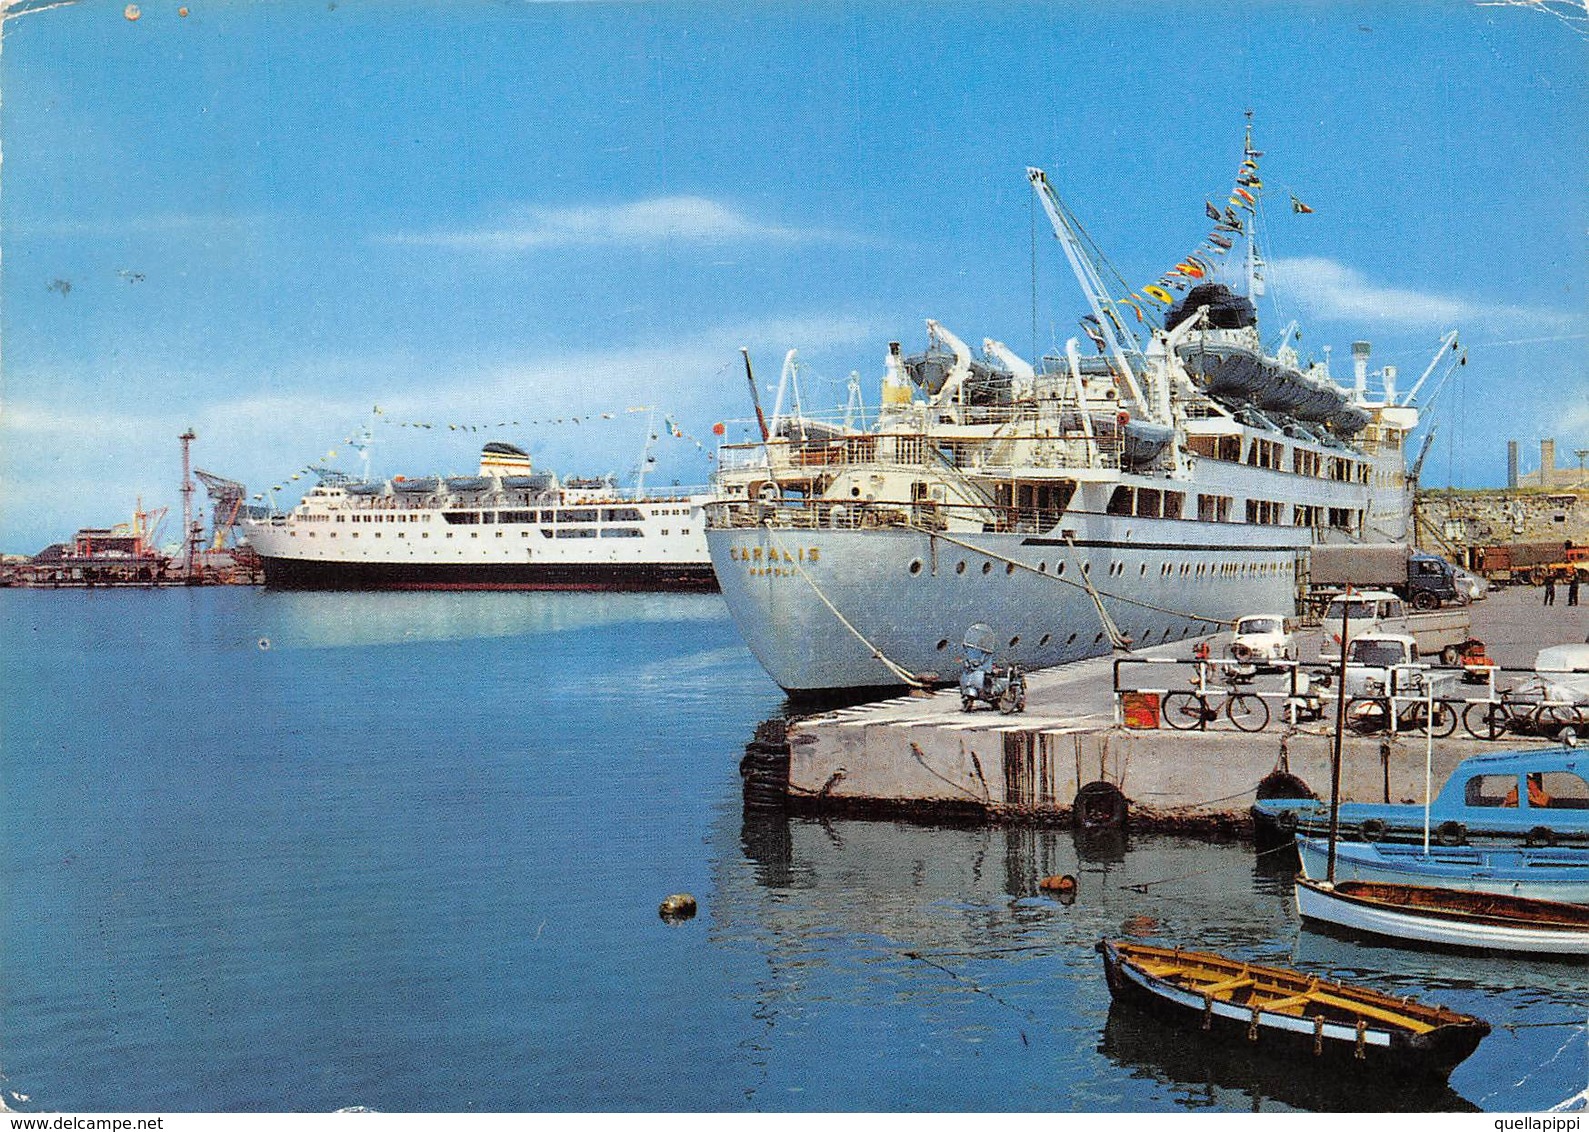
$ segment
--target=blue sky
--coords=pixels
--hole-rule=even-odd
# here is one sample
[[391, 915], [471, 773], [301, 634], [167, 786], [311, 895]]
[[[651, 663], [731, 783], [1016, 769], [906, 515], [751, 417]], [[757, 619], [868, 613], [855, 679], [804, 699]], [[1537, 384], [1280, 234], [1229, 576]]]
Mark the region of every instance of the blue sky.
[[[1031, 354], [1034, 207], [1023, 168], [1040, 164], [1127, 280], [1149, 284], [1206, 235], [1203, 201], [1227, 196], [1251, 108], [1266, 188], [1272, 334], [1299, 317], [1304, 351], [1332, 347], [1336, 377], [1349, 379], [1349, 343], [1363, 337], [1408, 380], [1422, 371], [1444, 330], [1458, 329], [1471, 359], [1442, 397], [1425, 483], [1502, 484], [1507, 437], [1536, 463], [1539, 437], [1555, 436], [1566, 463], [1589, 436], [1589, 36], [1539, 11], [1461, 3], [643, 4], [187, 2], [178, 3], [77, 3], [9, 14], [0, 55], [0, 302], [0, 549], [18, 553], [128, 515], [137, 499], [178, 510], [179, 432], [196, 428], [195, 464], [267, 491], [331, 450], [352, 470], [345, 438], [382, 406], [371, 467], [382, 474], [472, 471], [483, 439], [516, 440], [563, 474], [630, 471], [644, 441], [643, 405], [662, 406], [691, 438], [750, 411], [737, 347], [747, 346], [766, 384], [789, 347], [801, 351], [807, 404], [840, 404], [852, 369], [873, 405], [889, 339], [918, 350], [933, 317], [974, 343], [991, 336]], [[1083, 305], [1051, 236], [1038, 229], [1038, 346], [1076, 336]], [[659, 480], [703, 483], [711, 467], [690, 438], [659, 443]], [[1316, 211], [1290, 214], [1291, 193]]]

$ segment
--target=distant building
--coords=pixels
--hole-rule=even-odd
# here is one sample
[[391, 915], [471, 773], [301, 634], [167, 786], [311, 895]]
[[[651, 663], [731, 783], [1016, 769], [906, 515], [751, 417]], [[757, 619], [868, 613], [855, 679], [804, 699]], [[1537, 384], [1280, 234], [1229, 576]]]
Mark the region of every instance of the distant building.
[[1540, 440], [1540, 466], [1538, 471], [1518, 474], [1515, 460], [1516, 442], [1508, 442], [1508, 486], [1525, 487], [1572, 487], [1589, 484], [1589, 472], [1585, 468], [1585, 460], [1589, 455], [1589, 450], [1579, 450], [1575, 452], [1579, 464], [1575, 467], [1558, 467], [1556, 463], [1556, 441], [1552, 438]]

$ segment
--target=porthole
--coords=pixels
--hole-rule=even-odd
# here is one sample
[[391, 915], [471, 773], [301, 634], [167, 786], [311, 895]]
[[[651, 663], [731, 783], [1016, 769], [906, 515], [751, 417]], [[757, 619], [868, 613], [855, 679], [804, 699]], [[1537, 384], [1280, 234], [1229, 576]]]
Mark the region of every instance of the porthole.
[[1105, 634], [1101, 631], [1096, 635], [1094, 644], [1096, 645], [1102, 643]]
[[1074, 631], [1067, 640], [1067, 645], [1073, 645], [1077, 639], [1078, 633]]
[[1019, 635], [1010, 637], [1008, 647], [1012, 649], [1018, 646], [1021, 639]]
[[1038, 573], [1046, 573], [1046, 561], [1040, 561], [1038, 568]]
[[992, 568], [992, 563], [989, 561], [984, 561], [981, 568], [982, 573], [986, 575], [990, 573]]
[[1056, 566], [1056, 575], [1061, 576], [1065, 573], [1066, 563], [1062, 561]]
[[913, 559], [908, 566], [908, 571], [912, 576], [917, 575], [922, 571], [923, 564], [920, 559]]
[[935, 646], [938, 652], [944, 651], [948, 646], [949, 642], [947, 638], [943, 639], [940, 639]]
[[1084, 575], [1090, 575], [1090, 562], [1084, 562], [1082, 567], [1082, 571]]
[[963, 575], [966, 570], [966, 564], [964, 560], [962, 560], [957, 563], [955, 571], [957, 575]]
[[1011, 575], [1015, 572], [1015, 563], [1011, 562], [1006, 564], [1006, 574]]
[[1039, 639], [1039, 647], [1045, 647], [1049, 645], [1052, 638], [1052, 634], [1046, 633]]
[[1140, 566], [1139, 576], [1145, 576], [1147, 567], [1145, 562]]

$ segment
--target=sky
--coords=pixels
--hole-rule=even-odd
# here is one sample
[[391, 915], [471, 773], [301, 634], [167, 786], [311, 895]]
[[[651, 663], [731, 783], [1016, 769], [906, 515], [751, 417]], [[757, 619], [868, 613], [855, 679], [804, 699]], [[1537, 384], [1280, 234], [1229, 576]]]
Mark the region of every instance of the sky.
[[1297, 318], [1304, 355], [1330, 350], [1337, 379], [1350, 381], [1350, 342], [1365, 338], [1408, 387], [1454, 328], [1470, 359], [1440, 394], [1424, 484], [1504, 485], [1506, 439], [1518, 439], [1526, 472], [1549, 436], [1568, 465], [1589, 439], [1589, 28], [1525, 7], [1455, 2], [1186, 2], [623, 4], [188, 1], [139, 4], [21, 0], [6, 12], [0, 66], [0, 551], [28, 554], [77, 530], [126, 520], [138, 502], [180, 515], [180, 432], [194, 429], [193, 463], [287, 505], [311, 482], [310, 464], [362, 470], [349, 438], [369, 427], [373, 475], [472, 473], [484, 440], [514, 441], [559, 474], [632, 474], [643, 453], [651, 405], [661, 412], [651, 483], [705, 484], [715, 424], [752, 415], [739, 347], [747, 347], [768, 404], [786, 351], [798, 349], [806, 407], [841, 406], [852, 370], [874, 407], [889, 340], [919, 351], [932, 317], [971, 343], [998, 338], [1028, 356], [1077, 336], [1085, 305], [1023, 174], [1039, 165], [1126, 281], [1150, 284], [1206, 236], [1205, 200], [1224, 201], [1241, 158], [1247, 110], [1262, 165], [1269, 305], [1259, 307], [1267, 341]]

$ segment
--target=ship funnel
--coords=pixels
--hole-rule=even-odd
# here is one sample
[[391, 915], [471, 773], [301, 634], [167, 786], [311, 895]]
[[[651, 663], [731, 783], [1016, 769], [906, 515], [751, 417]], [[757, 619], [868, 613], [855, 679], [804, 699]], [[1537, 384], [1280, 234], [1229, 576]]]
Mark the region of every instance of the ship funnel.
[[1354, 369], [1354, 391], [1357, 399], [1360, 403], [1366, 394], [1368, 363], [1371, 350], [1370, 342], [1365, 341], [1356, 341], [1351, 346]]
[[1397, 368], [1393, 366], [1385, 366], [1383, 370], [1384, 398], [1387, 405], [1395, 405], [1396, 391]]
[[882, 389], [882, 401], [884, 405], [908, 405], [912, 399], [911, 384], [904, 370], [900, 342], [889, 342], [888, 353], [885, 363], [885, 373]]

